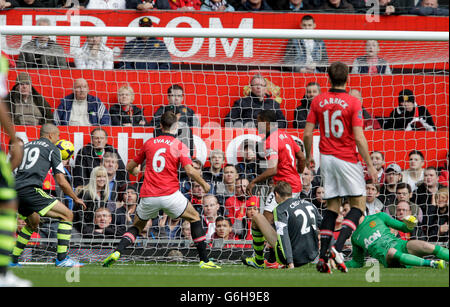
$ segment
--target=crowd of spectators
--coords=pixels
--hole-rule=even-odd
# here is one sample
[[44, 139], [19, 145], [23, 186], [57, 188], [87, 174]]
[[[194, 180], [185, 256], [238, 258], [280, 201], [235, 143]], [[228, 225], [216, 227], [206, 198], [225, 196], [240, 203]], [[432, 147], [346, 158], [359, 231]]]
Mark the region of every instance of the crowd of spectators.
[[375, 5], [379, 8], [379, 14], [394, 15], [410, 14], [424, 16], [448, 16], [448, 1], [447, 3], [436, 0], [378, 0], [374, 2], [369, 2], [362, 0], [0, 0], [0, 9], [23, 8], [71, 8], [128, 10], [147, 11], [151, 10], [212, 11], [221, 11], [226, 12], [241, 11], [258, 12], [271, 11], [294, 12], [351, 13], [358, 13], [365, 14], [373, 9]]
[[[36, 90], [28, 73], [20, 72], [6, 100], [13, 122], [18, 125], [41, 125], [50, 121], [60, 126], [92, 126], [91, 141], [77, 152], [73, 168], [65, 164], [67, 175], [77, 194], [87, 206], [86, 210], [74, 206], [74, 231], [84, 238], [118, 238], [132, 222], [139, 199], [139, 185], [131, 181], [117, 149], [108, 143], [108, 133], [100, 126], [152, 126], [157, 136], [161, 115], [168, 110], [174, 111], [180, 123], [179, 134], [186, 136], [181, 130], [187, 129], [187, 141], [193, 147], [191, 128], [200, 126], [199, 116], [186, 104], [183, 86], [172, 84], [167, 90], [167, 104], [159, 107], [151, 120], [147, 119], [135, 100], [134, 89], [126, 84], [117, 90], [117, 103], [108, 108], [90, 89], [89, 83], [83, 77], [73, 81], [73, 93], [61, 98], [59, 105], [53, 110], [43, 96]], [[214, 248], [214, 240], [251, 240], [251, 216], [263, 207], [258, 196], [249, 197], [244, 193], [249, 182], [265, 170], [257, 153], [257, 143], [247, 140], [240, 145], [237, 165], [228, 163], [224, 151], [211, 150], [207, 168], [197, 159], [192, 162], [212, 188], [207, 195], [200, 186], [180, 173], [180, 189], [201, 215], [207, 238]], [[448, 164], [443, 168], [425, 167], [425, 158], [422, 152], [415, 150], [408, 154], [409, 168], [402, 169], [396, 162], [385, 167], [385, 155], [378, 150], [371, 153], [372, 160], [379, 173], [379, 184], [367, 180], [367, 215], [383, 211], [398, 219], [410, 213], [418, 217], [419, 225], [412, 235], [397, 233], [406, 240], [414, 237], [431, 241], [448, 242], [448, 180], [442, 179], [448, 172]], [[89, 9], [133, 9], [143, 11], [155, 9], [170, 10], [237, 11], [315, 11], [341, 13], [364, 13], [368, 10], [362, 0], [289, 0], [281, 1], [259, 0], [205, 0], [110, 1], [96, 0], [74, 1], [0, 0], [0, 10], [21, 7], [79, 7]], [[224, 119], [226, 126], [255, 128], [257, 115], [263, 110], [276, 111], [278, 128], [289, 128], [286, 114], [267, 89], [268, 81], [262, 74], [257, 73], [250, 80], [249, 94], [234, 101]], [[426, 107], [417, 104], [414, 93], [411, 89], [403, 89], [398, 94], [398, 105], [387, 118], [375, 118], [364, 108], [365, 129], [423, 130], [436, 131], [433, 117]], [[138, 37], [126, 43], [119, 68], [132, 69], [171, 69], [170, 56], [163, 41], [150, 37]], [[303, 73], [324, 73], [328, 64], [328, 55], [324, 41], [303, 39], [288, 41], [284, 63], [291, 66], [293, 71]], [[68, 68], [63, 49], [48, 36], [37, 36], [23, 46], [17, 60], [17, 68]], [[105, 45], [102, 37], [87, 37], [85, 43], [74, 54], [74, 66], [81, 69], [114, 69], [113, 51]], [[438, 6], [437, 0], [379, 0], [382, 14], [448, 15], [448, 10]], [[164, 239], [190, 239], [189, 223], [163, 215], [150, 221], [141, 236]], [[352, 74], [392, 74], [390, 66], [380, 55], [378, 41], [368, 40], [365, 46], [365, 54], [354, 59]], [[322, 213], [326, 208], [320, 171], [311, 166], [303, 171], [300, 198], [313, 203]], [[293, 128], [304, 129], [311, 102], [321, 91], [319, 83], [311, 82], [306, 85], [304, 96], [294, 111]], [[316, 29], [315, 19], [310, 15], [305, 15], [299, 24], [302, 29]], [[140, 27], [152, 27], [151, 18], [144, 17], [139, 20]], [[35, 23], [39, 26], [50, 25], [49, 19], [41, 18]], [[351, 88], [350, 93], [362, 101], [361, 91]], [[247, 245], [227, 243], [223, 247], [251, 247]], [[345, 201], [342, 205], [342, 217], [348, 212]], [[137, 61], [144, 58], [150, 61]]]

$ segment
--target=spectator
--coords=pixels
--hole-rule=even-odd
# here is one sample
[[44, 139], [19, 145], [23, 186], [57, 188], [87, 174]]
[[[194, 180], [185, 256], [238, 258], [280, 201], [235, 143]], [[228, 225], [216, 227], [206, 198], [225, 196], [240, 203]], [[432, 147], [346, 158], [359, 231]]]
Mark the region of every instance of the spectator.
[[110, 192], [108, 200], [114, 207], [117, 200], [119, 191], [119, 187], [127, 184], [127, 181], [117, 181], [117, 174], [119, 167], [119, 157], [117, 153], [111, 152], [105, 152], [101, 164], [103, 166], [107, 169], [108, 177], [108, 183], [110, 188]]
[[[364, 122], [364, 130], [380, 130], [381, 126], [378, 120], [374, 119], [370, 113], [362, 106]], [[360, 91], [355, 89], [350, 89], [349, 94], [357, 98], [361, 101], [361, 105], [363, 105], [363, 100], [362, 95]]]
[[215, 193], [218, 198], [221, 205], [223, 206], [227, 198], [235, 194], [235, 184], [236, 180], [238, 177], [237, 171], [235, 166], [231, 164], [226, 164], [223, 169], [223, 184], [220, 184], [216, 185], [215, 189]]
[[314, 189], [313, 193], [314, 199], [313, 197], [312, 202], [318, 210], [321, 215], [323, 215], [324, 210], [326, 210], [327, 206], [326, 200], [324, 199], [323, 199], [325, 192], [325, 190], [323, 186], [316, 186]]
[[250, 181], [254, 179], [258, 175], [262, 173], [262, 169], [259, 164], [256, 153], [256, 143], [250, 140], [246, 140], [240, 145], [241, 151], [240, 149], [240, 154], [243, 160], [237, 164], [236, 167], [239, 176], [245, 177], [249, 179]]
[[[408, 14], [415, 0], [380, 0], [376, 1], [368, 2], [364, 0], [350, 0], [355, 9], [357, 13], [368, 13], [380, 15], [395, 15]], [[368, 10], [371, 9], [371, 11]]]
[[272, 7], [271, 6], [267, 4], [266, 0], [245, 0], [247, 1], [243, 2], [241, 7], [240, 8], [241, 11], [257, 12], [262, 11], [273, 11]]
[[[223, 241], [227, 240], [227, 241], [231, 240], [231, 241], [235, 240], [238, 241], [239, 239], [232, 231], [232, 227], [231, 223], [229, 219], [222, 216], [218, 216], [215, 223], [216, 228], [215, 232], [212, 237], [213, 243], [213, 247], [230, 248], [235, 247], [235, 245], [230, 243], [223, 243]], [[213, 242], [216, 240], [221, 240], [218, 242]]]
[[5, 98], [5, 102], [11, 114], [11, 119], [15, 125], [42, 125], [46, 123], [53, 123], [53, 115], [52, 108], [42, 95], [33, 87], [31, 79], [27, 72], [20, 72], [17, 77], [16, 82], [10, 92]]
[[[60, 1], [56, 0], [5, 0], [4, 2], [6, 6], [2, 7], [2, 1], [0, 1], [0, 9], [7, 8], [33, 8], [31, 9], [38, 8], [57, 8]], [[8, 5], [7, 3], [9, 3], [9, 7]]]
[[109, 113], [105, 105], [96, 97], [89, 94], [89, 86], [86, 80], [81, 78], [75, 80], [72, 93], [62, 99], [54, 114], [54, 120], [56, 125], [61, 126], [73, 126], [110, 125], [111, 122]]
[[236, 220], [242, 221], [245, 215], [247, 198], [245, 192], [250, 180], [246, 178], [238, 178], [235, 182], [235, 191], [234, 195], [228, 198], [225, 203], [225, 216], [230, 219], [230, 221], [233, 226], [233, 231], [238, 235], [242, 233], [242, 229], [234, 226]]
[[90, 9], [107, 10], [109, 9], [114, 10], [122, 10], [126, 9], [126, 4], [127, 0], [89, 0], [86, 9]]
[[118, 103], [111, 106], [109, 111], [111, 119], [111, 124], [114, 126], [145, 126], [148, 124], [143, 114], [143, 110], [134, 104], [135, 95], [133, 89], [129, 85], [125, 85], [120, 87], [117, 93]]
[[[400, 201], [396, 204], [395, 209], [395, 217], [398, 221], [402, 221], [406, 216], [412, 215], [411, 207], [410, 206], [409, 202], [405, 201]], [[411, 232], [407, 233], [402, 232], [398, 230], [392, 229], [391, 231], [398, 237], [402, 239], [407, 241], [413, 239], [418, 239], [422, 237], [423, 236], [423, 232], [422, 232], [420, 227], [416, 226]]]
[[[24, 45], [20, 50], [20, 53], [16, 63], [17, 68], [21, 68], [32, 69], [36, 68], [49, 69], [53, 68], [64, 69], [68, 67], [65, 58], [63, 48], [54, 41], [49, 38], [51, 37], [44, 35], [37, 36], [32, 40]], [[36, 26], [50, 26], [51, 24], [49, 19], [45, 18], [41, 18], [36, 21]]]
[[440, 7], [439, 6], [438, 0], [422, 0], [414, 7], [410, 9], [409, 13], [413, 15], [428, 16], [449, 16], [449, 10], [448, 8]]
[[200, 121], [198, 117], [193, 110], [184, 104], [184, 90], [182, 86], [178, 84], [173, 84], [175, 85], [170, 86], [167, 91], [168, 105], [160, 106], [154, 114], [150, 125], [159, 129], [161, 117], [164, 113], [168, 111], [172, 111], [176, 114], [178, 119], [178, 124], [183, 123], [189, 127], [200, 127]]
[[301, 105], [294, 110], [294, 115], [293, 128], [301, 129], [305, 129], [306, 119], [309, 112], [311, 103], [314, 98], [320, 94], [321, 90], [320, 85], [315, 82], [309, 82], [306, 86], [305, 94], [301, 101]]
[[299, 198], [309, 202], [312, 202], [314, 198], [313, 192], [314, 188], [312, 184], [313, 176], [311, 170], [307, 167], [305, 167], [302, 174], [301, 175], [302, 191], [300, 193]]
[[235, 8], [225, 0], [204, 0], [201, 6], [200, 10], [203, 11], [223, 12], [231, 12], [235, 11]]
[[382, 186], [385, 181], [385, 174], [384, 170], [385, 160], [384, 154], [380, 151], [373, 151], [370, 156], [373, 164], [378, 173], [378, 181]]
[[[306, 73], [325, 72], [328, 65], [328, 56], [325, 44], [323, 40], [305, 39], [289, 39], [284, 57], [284, 63], [290, 65], [295, 65], [293, 69], [295, 72]], [[313, 30], [317, 27], [314, 18], [310, 15], [306, 15], [302, 17], [300, 25], [301, 29], [306, 30]]]
[[191, 202], [194, 208], [199, 214], [201, 216], [203, 213], [203, 204], [202, 206], [203, 200], [204, 195], [205, 197], [205, 192], [202, 186], [198, 183], [194, 181], [191, 184], [191, 190], [188, 195], [186, 195], [187, 199]]
[[291, 12], [298, 12], [314, 10], [315, 9], [314, 2], [320, 3], [320, 0], [319, 1], [315, 0], [284, 0], [280, 1], [276, 0], [277, 1], [270, 1], [269, 4], [274, 10], [279, 10]]
[[423, 223], [422, 222], [425, 234], [428, 232], [427, 227], [430, 225], [429, 220], [429, 216], [435, 212], [435, 207], [433, 204], [433, 198], [437, 191], [444, 186], [439, 183], [438, 173], [435, 167], [427, 167], [424, 172], [424, 178], [423, 183], [419, 184], [414, 192], [412, 196], [411, 201], [417, 204], [420, 208], [424, 214]]
[[[171, 68], [171, 58], [164, 42], [154, 37], [144, 37], [138, 37], [126, 43], [123, 50], [122, 55], [123, 61], [122, 68], [127, 69], [166, 70]], [[139, 27], [152, 27], [152, 20], [148, 17], [144, 17], [139, 20]], [[152, 62], [141, 62], [146, 59]]]
[[116, 180], [121, 183], [127, 182], [127, 174], [125, 170], [125, 165], [120, 157], [116, 148], [108, 144], [108, 137], [107, 132], [103, 129], [98, 127], [91, 131], [91, 142], [87, 144], [78, 151], [75, 161], [75, 166], [73, 169], [74, 188], [82, 185], [86, 185], [90, 177], [90, 174], [93, 168], [100, 166], [104, 157], [105, 153], [109, 152], [117, 154], [119, 167], [116, 176]]
[[448, 243], [449, 221], [449, 214], [448, 207], [449, 203], [448, 188], [442, 186], [436, 193], [433, 199], [433, 203], [434, 207], [430, 207], [429, 213], [429, 226], [427, 236], [429, 241], [438, 242], [444, 242]]
[[183, 87], [175, 83], [174, 85], [170, 86], [167, 91], [168, 105], [164, 105], [159, 107], [154, 114], [150, 126], [156, 127], [155, 136], [161, 135], [162, 131], [160, 127], [161, 116], [167, 111], [171, 111], [175, 113], [178, 119], [177, 123], [178, 125], [178, 137], [190, 150], [191, 157], [194, 155], [194, 145], [192, 127], [200, 127], [200, 120], [193, 110], [184, 104], [184, 92]]
[[191, 11], [196, 10], [200, 10], [200, 9], [202, 2], [201, 0], [171, 0], [173, 1], [169, 1], [170, 7], [172, 10]]
[[412, 192], [416, 189], [419, 182], [423, 181], [424, 177], [424, 166], [425, 162], [424, 160], [424, 156], [422, 152], [418, 150], [413, 150], [408, 154], [409, 160], [409, 168], [403, 171], [402, 178], [403, 182], [407, 183], [411, 186]]
[[396, 197], [396, 190], [397, 184], [401, 182], [402, 174], [402, 169], [398, 164], [392, 163], [386, 168], [385, 173], [385, 180], [383, 185], [380, 190], [380, 194], [377, 198], [385, 205], [383, 206], [388, 206], [395, 203]]
[[411, 187], [408, 183], [401, 182], [397, 184], [396, 193], [396, 199], [395, 204], [392, 204], [386, 207], [385, 206], [384, 212], [388, 214], [392, 217], [396, 216], [395, 215], [395, 205], [400, 201], [407, 201], [410, 205], [411, 212], [417, 219], [420, 225], [421, 222], [422, 224], [423, 218], [423, 213], [419, 206], [411, 201], [412, 195], [413, 195]]
[[113, 239], [122, 236], [124, 232], [124, 227], [118, 227], [112, 223], [112, 216], [111, 212], [107, 209], [103, 207], [96, 209], [94, 216], [94, 225], [83, 225], [83, 238], [102, 239]]
[[220, 206], [217, 199], [214, 195], [208, 194], [203, 197], [203, 215], [201, 216], [202, 220], [202, 225], [205, 230], [206, 236], [206, 241], [210, 241], [215, 231], [215, 222], [219, 212]]
[[216, 149], [210, 152], [209, 160], [210, 164], [210, 167], [204, 168], [203, 172], [204, 176], [204, 179], [209, 183], [213, 185], [217, 184], [215, 183], [223, 182], [223, 166], [225, 162], [225, 154], [222, 150]]
[[379, 195], [380, 190], [380, 186], [376, 183], [373, 182], [373, 180], [369, 179], [366, 182], [366, 215], [372, 215], [382, 211], [384, 208], [384, 204], [377, 198]]
[[170, 10], [169, 0], [127, 0], [126, 3], [126, 8], [129, 9], [134, 9], [140, 11], [147, 11], [159, 9], [162, 10]]
[[101, 36], [88, 36], [84, 45], [76, 50], [74, 56], [75, 67], [79, 69], [91, 69], [95, 70], [97, 69], [101, 70], [106, 69], [114, 69], [114, 64], [113, 51], [108, 47], [104, 43]]
[[356, 58], [353, 63], [351, 74], [369, 74], [373, 75], [378, 74], [382, 74], [391, 75], [392, 72], [387, 62], [382, 58], [378, 55], [380, 50], [378, 41], [374, 40], [367, 40], [365, 45], [365, 49], [366, 53], [362, 56]]
[[180, 218], [174, 218], [170, 217], [165, 213], [164, 213], [158, 222], [160, 230], [158, 238], [163, 238], [171, 240], [181, 239], [181, 229], [182, 219]]
[[263, 110], [272, 110], [276, 112], [277, 123], [279, 128], [287, 128], [287, 122], [278, 102], [268, 97], [267, 90], [267, 80], [260, 74], [255, 74], [252, 78], [250, 82], [251, 91], [249, 96], [239, 99], [235, 101], [230, 111], [225, 118], [225, 126], [231, 125], [236, 128], [239, 126], [249, 128], [256, 128], [257, 124], [257, 115]]
[[133, 223], [134, 218], [139, 198], [138, 194], [137, 185], [134, 184], [130, 185], [124, 184], [119, 190], [125, 188], [125, 192], [119, 193], [118, 200], [112, 208], [110, 206], [110, 210], [113, 214], [113, 224], [117, 226], [123, 226], [127, 227]]
[[91, 233], [94, 226], [94, 212], [99, 208], [106, 208], [108, 200], [109, 190], [107, 171], [105, 167], [99, 166], [92, 169], [88, 183], [84, 186], [79, 186], [75, 191], [78, 197], [82, 199], [86, 206], [84, 210], [76, 203], [74, 207], [74, 228], [82, 234]]
[[191, 232], [190, 222], [186, 221], [183, 221], [181, 228], [182, 226], [181, 232], [182, 230], [182, 238], [186, 240], [192, 241], [192, 237]]
[[447, 155], [445, 160], [443, 162], [438, 168], [439, 174], [439, 183], [447, 187], [448, 187], [449, 183], [450, 176], [449, 175], [449, 161], [450, 151], [447, 151]]
[[355, 11], [353, 5], [351, 4], [346, 0], [324, 0], [323, 4], [322, 5], [319, 9], [322, 11], [329, 13], [343, 13], [347, 14], [354, 13]]
[[384, 129], [388, 129], [412, 131], [418, 131], [422, 130], [431, 131], [435, 131], [436, 129], [432, 116], [426, 107], [421, 105], [417, 105], [415, 99], [413, 92], [409, 89], [405, 89], [400, 92], [398, 98], [399, 106], [390, 113], [389, 117], [384, 119]]

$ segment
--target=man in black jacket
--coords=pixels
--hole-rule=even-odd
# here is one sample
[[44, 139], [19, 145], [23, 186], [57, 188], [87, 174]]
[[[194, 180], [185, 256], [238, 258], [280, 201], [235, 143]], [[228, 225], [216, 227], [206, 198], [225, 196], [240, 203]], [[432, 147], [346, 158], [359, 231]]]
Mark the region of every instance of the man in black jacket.
[[399, 107], [395, 108], [390, 114], [389, 117], [384, 119], [384, 129], [388, 129], [412, 131], [416, 131], [420, 130], [425, 131], [436, 131], [436, 127], [433, 120], [432, 116], [426, 107], [421, 105], [417, 105], [413, 92], [409, 89], [405, 89], [400, 92], [398, 97]]
[[263, 76], [259, 74], [257, 74], [252, 77], [250, 84], [251, 92], [249, 96], [241, 98], [234, 102], [234, 104], [231, 110], [225, 118], [225, 126], [229, 125], [234, 127], [241, 126], [249, 128], [253, 128], [257, 127], [257, 115], [263, 110], [273, 110], [276, 114], [278, 128], [287, 128], [287, 122], [278, 102], [268, 97], [266, 92], [267, 82]]

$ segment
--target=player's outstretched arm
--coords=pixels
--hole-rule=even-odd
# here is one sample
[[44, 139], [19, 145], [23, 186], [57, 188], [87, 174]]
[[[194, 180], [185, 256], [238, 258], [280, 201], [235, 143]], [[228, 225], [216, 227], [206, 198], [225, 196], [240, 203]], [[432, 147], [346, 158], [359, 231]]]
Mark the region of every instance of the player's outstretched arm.
[[[400, 221], [395, 219], [391, 217], [387, 214], [383, 212], [379, 213], [380, 217], [384, 222], [387, 226], [405, 233], [411, 232], [417, 224], [417, 220], [414, 216], [412, 220], [413, 221], [406, 220], [408, 221]], [[410, 216], [406, 217], [409, 218]]]
[[363, 128], [359, 126], [354, 126], [353, 129], [354, 136], [357, 147], [360, 154], [367, 166], [367, 169], [374, 183], [378, 182], [378, 175], [376, 170], [374, 166], [373, 165], [368, 148], [368, 144], [363, 131]]
[[70, 184], [66, 179], [64, 174], [62, 173], [58, 173], [54, 175], [55, 180], [61, 188], [64, 193], [73, 199], [74, 202], [80, 205], [85, 211], [86, 207], [86, 206], [82, 200], [77, 196], [73, 190], [71, 185]]
[[202, 177], [200, 174], [200, 172], [194, 168], [191, 164], [187, 164], [189, 165], [184, 166], [184, 170], [185, 170], [187, 175], [192, 179], [201, 185], [206, 193], [208, 193], [209, 192], [211, 187], [210, 186]]

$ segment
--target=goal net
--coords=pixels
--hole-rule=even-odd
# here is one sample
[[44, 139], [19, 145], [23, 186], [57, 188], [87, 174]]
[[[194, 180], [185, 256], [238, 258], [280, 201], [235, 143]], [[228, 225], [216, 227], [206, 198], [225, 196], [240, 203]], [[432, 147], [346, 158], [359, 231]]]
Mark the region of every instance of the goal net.
[[[101, 17], [104, 12], [90, 13], [84, 11], [70, 17], [71, 27], [56, 26], [66, 11], [41, 14], [37, 11], [21, 25], [0, 27], [0, 51], [11, 60], [7, 83], [10, 93], [5, 98], [18, 135], [25, 143], [39, 138], [40, 125], [53, 121], [59, 126], [61, 137], [74, 143], [75, 154], [65, 162], [67, 178], [89, 207], [82, 210], [65, 197], [50, 174], [43, 183], [43, 189], [65, 203], [74, 213], [74, 225], [69, 253], [84, 262], [100, 262], [111, 252], [134, 217], [143, 176], [136, 177], [126, 174], [125, 165], [139, 152], [145, 141], [158, 134], [160, 116], [167, 110], [175, 110], [181, 123], [179, 138], [188, 145], [205, 179], [211, 183], [216, 202], [206, 201], [205, 193], [180, 170], [180, 190], [192, 203], [199, 213], [207, 236], [209, 256], [220, 261], [236, 261], [253, 253], [250, 227], [252, 207], [262, 211], [270, 188], [270, 182], [257, 186], [255, 193], [257, 200], [250, 203], [242, 193], [245, 180], [235, 181], [237, 177], [253, 178], [266, 168], [261, 143], [265, 137], [256, 130], [254, 118], [259, 109], [239, 110], [233, 107], [239, 99], [257, 99], [256, 82], [262, 83], [265, 103], [279, 111], [278, 125], [301, 143], [309, 103], [314, 96], [329, 89], [326, 71], [331, 62], [340, 61], [349, 65], [351, 73], [347, 90], [360, 99], [364, 108], [365, 133], [374, 160], [380, 158], [380, 189], [368, 207], [370, 212], [384, 211], [394, 217], [399, 217], [396, 207], [396, 198], [401, 197], [395, 186], [397, 182], [406, 182], [412, 190], [408, 195], [411, 213], [419, 217], [420, 224], [413, 236], [448, 246], [448, 185], [449, 69], [448, 18], [426, 19], [426, 32], [410, 28], [406, 22], [426, 17], [396, 16], [398, 23], [391, 28], [370, 24], [370, 31], [362, 31], [367, 22], [348, 30], [298, 30], [298, 24], [305, 14], [288, 14], [286, 25], [279, 23], [280, 14], [253, 16], [229, 14], [227, 18], [204, 14], [170, 15], [170, 20], [161, 12], [155, 12], [146, 20], [140, 15], [132, 15], [126, 27], [119, 23], [106, 26]], [[149, 222], [133, 246], [127, 249], [124, 261], [144, 261], [181, 262], [197, 260], [197, 253], [190, 236], [189, 224], [161, 213]], [[52, 261], [56, 253], [58, 221], [43, 217], [39, 228], [21, 256], [20, 261]], [[312, 172], [301, 175], [305, 187], [301, 197], [323, 210], [318, 143], [319, 137], [317, 129], [314, 134], [314, 162]], [[90, 198], [100, 166], [105, 166], [109, 183], [99, 187], [102, 197]], [[258, 29], [253, 23], [262, 16], [270, 16], [269, 29]], [[382, 173], [395, 163], [403, 172], [393, 179]], [[364, 15], [342, 15], [339, 20], [351, 19], [353, 25], [363, 21]], [[88, 112], [84, 115], [75, 105], [87, 100]], [[2, 132], [2, 150], [7, 152], [8, 137]], [[206, 15], [209, 19], [209, 29], [199, 25]], [[327, 20], [325, 14], [315, 14], [315, 22]], [[120, 12], [112, 12], [109, 17], [121, 19]]]

